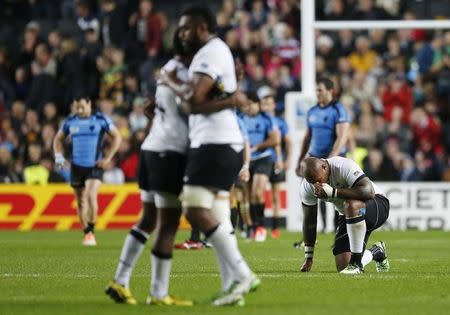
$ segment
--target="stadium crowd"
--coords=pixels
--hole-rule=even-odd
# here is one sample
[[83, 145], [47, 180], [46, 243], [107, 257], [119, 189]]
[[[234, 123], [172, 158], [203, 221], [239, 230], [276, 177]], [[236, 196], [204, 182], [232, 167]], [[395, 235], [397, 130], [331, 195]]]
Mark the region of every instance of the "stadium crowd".
[[[63, 118], [70, 113], [73, 98], [83, 94], [89, 95], [98, 109], [112, 117], [122, 136], [123, 140], [115, 161], [105, 171], [105, 182], [118, 183], [137, 180], [138, 149], [145, 136], [148, 120], [144, 113], [147, 98], [154, 94], [160, 66], [170, 57], [172, 38], [177, 25], [171, 7], [163, 1], [140, 0], [60, 0], [0, 1], [0, 181], [36, 183], [67, 181], [67, 170], [57, 170], [53, 164], [52, 141]], [[338, 87], [335, 95], [345, 105], [351, 116], [354, 143], [353, 158], [362, 165], [366, 174], [375, 181], [427, 181], [450, 180], [450, 30], [417, 30], [316, 32], [316, 62], [317, 76], [330, 76]], [[269, 84], [276, 92], [278, 114], [283, 114], [285, 92], [300, 90], [301, 50], [299, 0], [223, 0], [212, 3], [217, 9], [217, 34], [229, 45], [236, 60], [238, 78], [241, 89], [246, 92], [254, 91]], [[406, 1], [352, 0], [317, 0], [317, 17], [326, 20], [416, 19], [415, 12], [407, 10]], [[183, 1], [174, 2], [183, 7]]]

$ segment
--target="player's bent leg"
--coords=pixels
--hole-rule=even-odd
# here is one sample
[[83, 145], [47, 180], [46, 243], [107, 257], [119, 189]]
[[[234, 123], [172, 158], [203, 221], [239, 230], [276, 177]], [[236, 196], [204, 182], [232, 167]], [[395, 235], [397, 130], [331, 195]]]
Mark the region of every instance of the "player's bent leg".
[[189, 221], [197, 226], [201, 230], [214, 246], [215, 253], [218, 253], [218, 259], [224, 259], [226, 264], [231, 267], [234, 272], [236, 278], [240, 279], [240, 282], [226, 295], [214, 300], [213, 303], [214, 306], [235, 304], [242, 299], [242, 295], [248, 293], [251, 289], [252, 284], [256, 277], [248, 267], [239, 250], [234, 235], [230, 234], [229, 228], [222, 224], [216, 219], [211, 210], [213, 207], [215, 196], [212, 192], [204, 187], [187, 185], [183, 188], [182, 199], [183, 207], [187, 209], [186, 216]]
[[365, 218], [364, 216], [366, 211], [364, 202], [357, 200], [346, 200], [344, 203], [344, 209], [346, 220], [346, 224], [351, 254], [349, 265], [340, 273], [349, 274], [353, 274], [363, 272], [362, 258], [364, 247], [364, 240], [366, 236], [367, 228]]
[[266, 237], [266, 231], [264, 225], [265, 196], [265, 192], [268, 182], [269, 178], [266, 174], [262, 174], [256, 173], [253, 177], [251, 196], [251, 200], [250, 211], [253, 212], [252, 217], [255, 217], [253, 221], [256, 224], [255, 237], [254, 236], [255, 241], [261, 242], [265, 241]]
[[158, 230], [152, 251], [151, 260], [152, 261], [151, 288], [150, 294], [147, 300], [147, 304], [158, 305], [192, 306], [194, 302], [187, 300], [182, 300], [169, 295], [169, 279], [172, 262], [173, 245], [181, 214], [181, 205], [178, 197], [174, 194], [163, 192], [156, 192], [155, 197], [156, 205], [158, 209]]
[[141, 190], [141, 199], [143, 206], [143, 212], [140, 221], [134, 225], [127, 235], [123, 244], [118, 264], [114, 278], [108, 285], [104, 292], [118, 303], [132, 304], [136, 304], [136, 301], [131, 292], [129, 286], [132, 271], [137, 261], [140, 257], [144, 249], [150, 233], [154, 230], [156, 223], [156, 210], [153, 193]]
[[281, 233], [279, 227], [280, 221], [279, 214], [281, 206], [281, 183], [272, 183], [272, 206], [273, 210], [272, 225], [272, 232], [271, 234], [272, 238], [276, 239], [280, 237]]
[[340, 272], [348, 266], [349, 262], [350, 262], [351, 254], [350, 252], [345, 252], [335, 256], [335, 262], [337, 271]]

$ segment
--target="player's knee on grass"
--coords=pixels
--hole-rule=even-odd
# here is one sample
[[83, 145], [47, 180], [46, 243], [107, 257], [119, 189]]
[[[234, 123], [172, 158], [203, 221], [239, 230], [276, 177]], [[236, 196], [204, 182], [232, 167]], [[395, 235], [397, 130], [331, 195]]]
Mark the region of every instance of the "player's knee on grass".
[[346, 217], [351, 218], [351, 217], [355, 217], [360, 215], [360, 209], [365, 207], [365, 203], [363, 201], [357, 200], [346, 200], [344, 203], [344, 209]]

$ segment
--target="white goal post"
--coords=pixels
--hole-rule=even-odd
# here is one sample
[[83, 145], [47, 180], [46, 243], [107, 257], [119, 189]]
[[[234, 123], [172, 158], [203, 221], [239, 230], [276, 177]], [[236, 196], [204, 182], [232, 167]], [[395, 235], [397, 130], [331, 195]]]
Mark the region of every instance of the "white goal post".
[[[305, 131], [305, 116], [307, 109], [315, 103], [315, 41], [314, 34], [316, 29], [325, 30], [356, 29], [362, 30], [375, 29], [450, 29], [450, 20], [410, 20], [366, 21], [315, 21], [315, 0], [301, 0], [301, 64], [302, 62], [301, 74], [302, 92], [290, 92], [285, 95], [285, 112], [286, 120], [289, 126], [293, 143], [293, 152], [291, 168], [287, 173], [287, 229], [291, 231], [301, 231], [302, 213], [299, 192], [299, 186], [301, 181], [295, 174], [295, 169], [299, 154], [301, 142]], [[331, 220], [331, 213], [328, 222], [332, 222]], [[329, 224], [330, 229], [333, 224]], [[319, 229], [321, 227], [318, 221]]]

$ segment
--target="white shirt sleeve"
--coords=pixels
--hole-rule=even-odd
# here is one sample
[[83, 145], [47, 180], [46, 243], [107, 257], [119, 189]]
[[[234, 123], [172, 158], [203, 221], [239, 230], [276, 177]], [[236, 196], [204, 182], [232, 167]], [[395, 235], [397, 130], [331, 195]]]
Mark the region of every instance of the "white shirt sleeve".
[[303, 179], [301, 184], [300, 191], [301, 200], [302, 204], [309, 206], [313, 206], [317, 204], [317, 197], [315, 197], [314, 193], [313, 186], [304, 179]]
[[361, 178], [366, 176], [364, 172], [362, 170], [357, 163], [350, 159], [344, 159], [343, 163], [340, 169], [341, 171], [341, 175], [345, 180], [349, 187], [352, 187], [355, 183], [355, 182]]
[[205, 74], [211, 77], [215, 81], [223, 75], [223, 70], [221, 66], [224, 65], [220, 59], [220, 55], [212, 49], [206, 49], [210, 47], [206, 47], [203, 50], [198, 52], [195, 56], [190, 66], [190, 73], [200, 73]]

